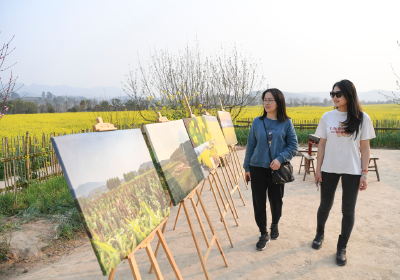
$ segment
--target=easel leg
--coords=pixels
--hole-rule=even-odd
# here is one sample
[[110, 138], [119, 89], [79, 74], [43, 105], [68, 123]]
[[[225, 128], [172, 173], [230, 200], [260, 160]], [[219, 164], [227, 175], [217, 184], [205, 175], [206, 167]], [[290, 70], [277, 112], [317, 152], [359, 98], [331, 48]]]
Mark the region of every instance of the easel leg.
[[[235, 221], [235, 222], [238, 227], [239, 225], [237, 221], [236, 217], [231, 204], [227, 195], [224, 187], [223, 186], [218, 174], [217, 171], [215, 172], [218, 178], [221, 185], [221, 187], [223, 191], [229, 207], [231, 211]], [[215, 177], [215, 174], [212, 174], [215, 184], [219, 191], [219, 188], [218, 183]], [[227, 213], [226, 205], [223, 206], [225, 206], [225, 210]], [[236, 209], [235, 210], [236, 212]]]
[[[206, 180], [204, 180], [203, 183], [200, 193], [201, 194], [205, 185]], [[196, 206], [197, 206], [199, 202], [197, 200]]]
[[109, 276], [108, 280], [113, 280], [114, 276], [116, 272], [116, 268], [115, 267], [109, 275]]
[[[230, 191], [228, 183], [225, 175], [224, 168], [224, 166], [223, 168], [221, 164], [221, 170], [223, 175], [227, 190], [229, 194], [235, 211], [237, 219], [238, 217], [239, 219], [238, 214], [235, 204], [231, 191]], [[217, 171], [217, 176], [220, 182], [221, 186], [223, 186], [223, 185], [219, 176], [218, 172]]]
[[237, 184], [238, 184], [238, 180], [237, 179], [234, 175], [234, 172], [232, 170], [234, 169], [232, 169], [230, 164], [228, 160], [226, 158], [226, 162], [228, 169], [229, 167], [230, 173], [231, 173], [234, 180], [234, 183]]
[[239, 178], [239, 174], [235, 173], [237, 172], [236, 168], [237, 169], [235, 166], [234, 161], [236, 162], [236, 160], [233, 155], [233, 150], [231, 146], [229, 146], [230, 154], [230, 156], [231, 162], [234, 168], [233, 169], [233, 176], [237, 179]]
[[240, 163], [237, 151], [236, 146], [234, 146], [234, 154], [237, 161], [237, 166], [239, 170], [242, 170], [239, 173], [239, 175], [241, 175], [245, 184], [247, 191], [248, 189], [248, 185], [245, 178], [245, 172], [243, 172], [243, 169], [241, 169]]
[[[237, 181], [235, 180], [234, 181], [236, 185], [237, 183], [237, 188], [240, 196], [242, 200], [244, 207], [245, 205], [245, 203], [243, 197], [241, 193], [240, 188]], [[231, 173], [232, 175], [232, 171], [229, 163], [226, 159], [225, 162]], [[228, 172], [226, 173], [228, 173], [228, 177], [231, 182], [232, 186], [233, 186], [233, 185]], [[236, 178], [232, 178], [234, 179]]]
[[163, 234], [165, 227], [163, 227], [163, 231], [157, 230], [157, 233], [159, 240], [161, 243], [169, 261], [173, 269], [177, 279], [179, 280], [183, 279], [177, 266], [170, 250], [167, 244]]
[[194, 201], [193, 197], [190, 197], [190, 200], [192, 204], [194, 211], [199, 223], [201, 230], [203, 234], [203, 236], [207, 245], [207, 247], [210, 247], [210, 244], [204, 228], [203, 224], [201, 220], [201, 218]]
[[182, 205], [180, 203], [178, 210], [175, 222], [173, 230], [177, 229], [176, 228], [177, 223], [179, 216], [181, 208]]
[[[155, 253], [155, 257], [157, 257], [159, 249], [161, 242], [160, 235], [158, 231], [157, 230], [157, 234], [159, 238], [156, 248]], [[163, 234], [165, 230], [167, 222], [168, 221], [166, 221], [163, 226], [161, 232]], [[149, 272], [151, 275], [153, 268], [153, 266], [152, 265]], [[163, 246], [164, 248], [164, 245]]]
[[134, 278], [136, 280], [140, 280], [142, 279], [139, 271], [137, 263], [134, 257], [135, 256], [130, 256], [132, 257], [128, 257], [128, 261]]
[[[224, 210], [227, 211], [226, 205], [221, 193], [220, 189], [219, 188], [217, 184], [216, 187], [222, 202], [224, 207]], [[211, 177], [212, 176], [215, 182], [215, 180], [214, 175], [210, 174], [209, 175], [208, 177], [207, 177], [210, 183], [211, 190], [213, 187]], [[198, 201], [196, 205], [197, 207], [197, 205], [199, 201]]]
[[[225, 209], [224, 213], [223, 213], [219, 204], [218, 199], [215, 192], [211, 179], [210, 181], [211, 187], [219, 212], [220, 212], [221, 220], [223, 223], [227, 233], [231, 246], [232, 248], [233, 246], [233, 245], [230, 234], [228, 228], [226, 224], [225, 217], [224, 217], [227, 212]], [[232, 212], [233, 215], [235, 219], [235, 216], [233, 212]], [[217, 187], [218, 189], [218, 186]]]
[[[208, 280], [210, 279], [209, 276], [206, 266], [206, 264], [203, 258], [201, 251], [193, 226], [188, 209], [185, 201], [182, 201], [181, 204], [182, 204], [187, 218], [192, 235], [194, 240], [195, 244], [201, 263], [206, 279]], [[199, 195], [199, 200], [201, 199]], [[203, 203], [201, 202], [200, 202], [201, 204]]]
[[155, 274], [158, 280], [162, 280], [164, 279], [162, 275], [159, 267], [154, 254], [151, 247], [150, 242], [146, 247], [146, 251], [151, 262], [153, 269], [154, 267]]
[[196, 192], [196, 193], [200, 202], [202, 208], [207, 220], [212, 233], [215, 237], [216, 243], [220, 251], [222, 257], [227, 268], [228, 266], [228, 264], [225, 256], [216, 234], [213, 228], [209, 217], [200, 195], [197, 189]]

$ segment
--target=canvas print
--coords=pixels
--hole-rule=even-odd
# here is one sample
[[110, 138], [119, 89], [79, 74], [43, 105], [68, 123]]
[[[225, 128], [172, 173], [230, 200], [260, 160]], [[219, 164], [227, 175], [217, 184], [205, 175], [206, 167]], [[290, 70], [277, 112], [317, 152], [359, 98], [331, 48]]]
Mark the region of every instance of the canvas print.
[[194, 118], [187, 118], [183, 120], [187, 131], [197, 156], [199, 162], [205, 176], [207, 176], [209, 171], [216, 168], [219, 165], [220, 161], [215, 148], [216, 143], [215, 139], [206, 140], [212, 138], [208, 130], [207, 126], [205, 122], [205, 118], [199, 117]]
[[[218, 156], [222, 156], [228, 154], [229, 150], [223, 134], [220, 126], [216, 117], [214, 116], [202, 116], [204, 119], [207, 125], [208, 131], [209, 131], [211, 136], [210, 137], [214, 138], [216, 142], [216, 145], [215, 145]], [[206, 140], [210, 140], [212, 139], [208, 139]]]
[[144, 127], [153, 152], [155, 156], [157, 163], [162, 171], [162, 175], [165, 179], [166, 184], [172, 201], [174, 205], [178, 204], [204, 179], [204, 175], [202, 171], [192, 144], [182, 120], [178, 120], [164, 123], [149, 124]]
[[104, 275], [108, 274], [170, 214], [170, 208], [165, 193], [161, 186], [159, 178], [140, 130], [129, 130], [78, 134], [51, 138], [70, 190], [82, 219], [85, 229]]
[[229, 112], [219, 111], [217, 112], [221, 127], [226, 141], [227, 145], [231, 145], [236, 144], [238, 143], [231, 116]]

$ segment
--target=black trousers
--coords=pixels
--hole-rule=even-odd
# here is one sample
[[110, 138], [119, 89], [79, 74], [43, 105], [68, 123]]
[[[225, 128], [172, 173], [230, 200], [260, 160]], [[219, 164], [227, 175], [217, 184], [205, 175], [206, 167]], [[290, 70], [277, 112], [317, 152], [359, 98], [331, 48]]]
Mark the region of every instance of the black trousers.
[[355, 217], [355, 208], [359, 190], [360, 175], [341, 174], [322, 172], [321, 199], [317, 215], [317, 224], [324, 227], [327, 220], [334, 201], [335, 194], [340, 177], [342, 177], [342, 224], [341, 233], [342, 237], [349, 239], [354, 225]]
[[272, 223], [277, 224], [279, 221], [282, 214], [282, 207], [283, 203], [282, 199], [284, 195], [284, 184], [274, 184], [271, 179], [272, 177], [271, 170], [270, 168], [266, 168], [250, 166], [251, 183], [253, 204], [255, 219], [261, 233], [267, 233], [267, 215], [266, 211], [267, 193], [269, 200], [272, 218]]

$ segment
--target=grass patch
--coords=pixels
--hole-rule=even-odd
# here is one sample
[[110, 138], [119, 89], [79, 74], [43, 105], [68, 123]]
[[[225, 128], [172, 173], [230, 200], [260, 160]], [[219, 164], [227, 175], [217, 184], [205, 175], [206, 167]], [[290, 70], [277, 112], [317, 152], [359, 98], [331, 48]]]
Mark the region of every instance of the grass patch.
[[235, 128], [235, 131], [238, 142], [238, 145], [242, 146], [246, 146], [247, 144], [247, 140], [249, 132], [250, 129], [246, 128]]
[[23, 222], [27, 222], [33, 219], [41, 217], [55, 220], [60, 223], [57, 230], [57, 237], [63, 237], [70, 239], [74, 237], [77, 232], [83, 230], [83, 225], [77, 212], [73, 198], [69, 191], [68, 186], [64, 177], [58, 177], [39, 183], [33, 183], [30, 187], [18, 192], [17, 201], [15, 204], [15, 197], [13, 193], [8, 192], [0, 195], [0, 216], [9, 217], [13, 216], [20, 219]]

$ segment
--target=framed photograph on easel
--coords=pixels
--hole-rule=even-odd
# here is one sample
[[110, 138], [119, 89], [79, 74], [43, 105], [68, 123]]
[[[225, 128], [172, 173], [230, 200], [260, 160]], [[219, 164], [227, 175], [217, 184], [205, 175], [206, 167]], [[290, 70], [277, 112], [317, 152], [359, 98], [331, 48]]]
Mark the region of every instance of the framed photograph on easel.
[[69, 188], [74, 199], [103, 275], [107, 275], [112, 272], [123, 259], [128, 257], [150, 234], [154, 235], [154, 231], [168, 216], [170, 212], [170, 206], [163, 190], [145, 142], [139, 129], [129, 130], [79, 134], [52, 138], [53, 144], [67, 181]]

